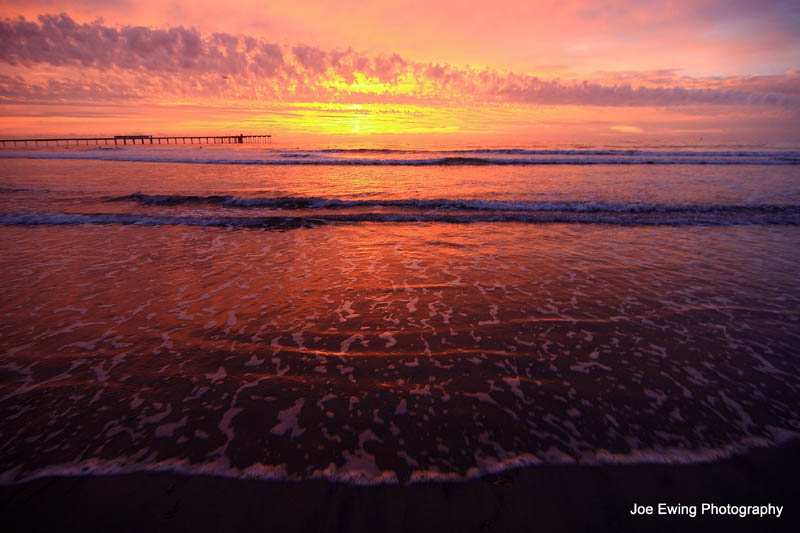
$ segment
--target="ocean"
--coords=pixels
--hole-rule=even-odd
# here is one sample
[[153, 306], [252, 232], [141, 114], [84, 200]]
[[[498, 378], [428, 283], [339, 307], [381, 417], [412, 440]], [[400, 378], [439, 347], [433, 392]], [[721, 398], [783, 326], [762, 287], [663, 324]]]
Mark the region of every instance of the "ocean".
[[492, 149], [469, 147], [448, 150], [283, 148], [276, 145], [201, 145], [4, 149], [0, 158], [0, 482], [13, 483], [45, 476], [159, 471], [284, 480], [326, 479], [363, 484], [467, 479], [525, 465], [706, 462], [796, 439], [800, 430], [800, 150], [760, 146], [571, 146]]

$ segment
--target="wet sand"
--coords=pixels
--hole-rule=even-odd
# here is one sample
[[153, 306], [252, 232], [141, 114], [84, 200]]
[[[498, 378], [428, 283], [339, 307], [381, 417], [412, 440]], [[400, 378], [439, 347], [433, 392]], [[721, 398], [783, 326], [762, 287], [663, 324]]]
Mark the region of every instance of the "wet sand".
[[[280, 482], [150, 473], [93, 477], [45, 478], [22, 484], [0, 487], [0, 530], [9, 532], [178, 531], [344, 531], [348, 532], [391, 531], [689, 531], [796, 531], [799, 521], [800, 486], [795, 482], [800, 468], [800, 443], [795, 443], [776, 449], [761, 449], [717, 463], [688, 465], [543, 466], [520, 469], [467, 482], [361, 487], [321, 481]], [[782, 517], [632, 517], [628, 514], [634, 502], [652, 506], [660, 502], [696, 504], [707, 502], [741, 505], [784, 505]]]

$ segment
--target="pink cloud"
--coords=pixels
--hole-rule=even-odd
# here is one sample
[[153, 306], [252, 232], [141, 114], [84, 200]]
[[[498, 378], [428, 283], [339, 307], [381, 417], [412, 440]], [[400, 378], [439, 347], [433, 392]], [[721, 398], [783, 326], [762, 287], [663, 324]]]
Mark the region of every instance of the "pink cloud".
[[[154, 28], [142, 26], [112, 26], [100, 22], [78, 23], [67, 14], [39, 16], [35, 22], [22, 17], [0, 20], [0, 72], [5, 74], [0, 83], [0, 96], [7, 101], [50, 99], [92, 101], [117, 98], [190, 97], [291, 100], [311, 97], [332, 100], [384, 101], [388, 100], [474, 102], [503, 102], [550, 105], [622, 106], [692, 106], [725, 105], [770, 106], [800, 109], [800, 77], [794, 69], [782, 75], [692, 79], [671, 68], [644, 72], [599, 73], [595, 79], [576, 80], [548, 79], [519, 73], [455, 66], [444, 62], [430, 63], [409, 61], [397, 54], [367, 54], [351, 50], [326, 50], [310, 45], [285, 46], [256, 37], [217, 32], [207, 33], [181, 26]], [[354, 87], [357, 75], [371, 79], [372, 88]]]

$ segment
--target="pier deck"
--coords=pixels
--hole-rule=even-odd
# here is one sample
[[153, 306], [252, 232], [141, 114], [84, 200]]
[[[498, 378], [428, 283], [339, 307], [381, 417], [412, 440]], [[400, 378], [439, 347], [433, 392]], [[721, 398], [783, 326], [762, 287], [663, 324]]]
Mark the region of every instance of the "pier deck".
[[169, 144], [233, 144], [256, 143], [267, 143], [271, 141], [271, 135], [241, 135], [224, 135], [206, 136], [190, 135], [168, 136], [136, 135], [120, 135], [108, 137], [45, 138], [30, 138], [0, 139], [0, 147], [21, 147], [59, 145], [75, 146], [86, 145]]

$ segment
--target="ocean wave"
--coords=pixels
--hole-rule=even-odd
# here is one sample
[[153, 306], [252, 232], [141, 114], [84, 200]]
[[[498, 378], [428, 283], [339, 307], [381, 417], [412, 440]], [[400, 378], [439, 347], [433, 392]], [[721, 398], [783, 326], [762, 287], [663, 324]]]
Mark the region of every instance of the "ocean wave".
[[780, 204], [684, 204], [620, 203], [589, 201], [547, 201], [499, 200], [443, 198], [425, 199], [410, 198], [392, 199], [347, 199], [306, 196], [246, 197], [230, 195], [166, 195], [135, 193], [129, 195], [110, 197], [106, 201], [117, 202], [128, 201], [147, 206], [168, 206], [205, 204], [239, 208], [268, 208], [294, 210], [301, 209], [397, 208], [404, 209], [450, 211], [543, 212], [606, 213], [762, 213], [800, 215], [800, 205]]
[[48, 226], [71, 225], [131, 225], [154, 226], [181, 226], [226, 227], [290, 229], [320, 225], [326, 221], [307, 217], [213, 217], [191, 216], [151, 216], [135, 214], [106, 213], [92, 214], [66, 213], [20, 213], [18, 214], [0, 214], [0, 225], [13, 226]]
[[[203, 150], [181, 147], [170, 150], [155, 148], [122, 149], [118, 150], [0, 151], [0, 158], [11, 159], [17, 158], [67, 160], [84, 160], [166, 163], [286, 166], [310, 165], [315, 166], [525, 166], [550, 165], [800, 165], [800, 152], [766, 151], [672, 151], [668, 152], [640, 150], [478, 150], [444, 152], [348, 151], [246, 152], [232, 150]], [[405, 153], [412, 157], [396, 157]]]
[[780, 157], [800, 158], [800, 151], [788, 150], [716, 149], [718, 150], [690, 148], [677, 150], [671, 149], [625, 148], [563, 148], [555, 149], [535, 148], [486, 148], [439, 150], [383, 149], [361, 148], [335, 148], [294, 152], [285, 151], [280, 155], [305, 156], [317, 154], [410, 154], [428, 155], [439, 154], [445, 155], [450, 154], [514, 155], [527, 156], [569, 155], [576, 156], [637, 156], [660, 157]]
[[313, 216], [259, 216], [247, 217], [225, 216], [179, 216], [114, 213], [81, 214], [77, 213], [14, 213], [0, 214], [0, 225], [30, 226], [79, 225], [87, 224], [100, 225], [186, 226], [281, 229], [309, 228], [326, 224], [347, 223], [443, 223], [458, 224], [481, 223], [576, 224], [597, 224], [631, 226], [725, 226], [748, 225], [800, 225], [800, 206], [788, 206], [784, 210], [775, 205], [775, 209], [767, 208], [709, 211], [653, 211], [649, 212], [573, 211], [545, 211], [450, 213], [446, 212], [387, 213], [375, 212], [344, 214], [321, 214]]
[[684, 465], [712, 463], [743, 455], [757, 449], [785, 446], [800, 439], [797, 432], [781, 428], [771, 428], [767, 437], [747, 437], [718, 448], [685, 449], [668, 447], [634, 450], [628, 453], [612, 453], [605, 450], [584, 451], [571, 455], [551, 449], [543, 452], [508, 454], [504, 457], [482, 457], [479, 465], [463, 473], [438, 470], [413, 469], [406, 481], [402, 482], [394, 471], [379, 469], [373, 458], [337, 466], [333, 464], [305, 476], [289, 473], [285, 464], [270, 465], [259, 463], [244, 467], [233, 467], [227, 457], [198, 463], [183, 459], [162, 460], [149, 463], [130, 460], [124, 457], [113, 459], [86, 459], [78, 462], [54, 465], [23, 473], [16, 469], [0, 473], [0, 485], [12, 485], [50, 477], [74, 477], [124, 475], [142, 472], [209, 476], [240, 479], [300, 482], [310, 480], [322, 480], [359, 486], [406, 485], [434, 482], [461, 482], [522, 468], [565, 465], [626, 465], [649, 464]]
[[45, 189], [21, 188], [17, 187], [6, 187], [0, 186], [0, 194], [14, 193], [29, 192], [47, 192], [47, 190]]

